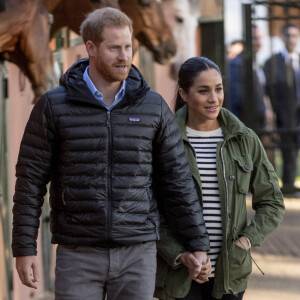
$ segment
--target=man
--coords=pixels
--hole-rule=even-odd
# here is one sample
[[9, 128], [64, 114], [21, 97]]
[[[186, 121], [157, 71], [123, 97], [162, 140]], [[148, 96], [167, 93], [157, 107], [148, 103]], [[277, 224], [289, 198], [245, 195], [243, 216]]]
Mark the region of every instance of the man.
[[280, 135], [281, 143], [281, 148], [283, 163], [283, 170], [282, 179], [283, 183], [282, 190], [283, 194], [292, 194], [298, 191], [294, 184], [296, 173], [299, 137], [297, 130], [299, 128], [300, 98], [300, 76], [299, 53], [296, 53], [296, 48], [299, 38], [299, 30], [295, 24], [285, 24], [281, 30], [281, 37], [285, 45], [283, 50], [266, 61], [264, 69], [265, 69], [267, 89], [276, 117], [277, 128], [283, 130]]
[[[252, 25], [252, 58], [253, 64], [252, 68], [253, 74], [253, 100], [256, 106], [257, 115], [256, 116], [255, 129], [269, 129], [274, 127], [274, 114], [271, 106], [269, 97], [266, 96], [265, 89], [266, 79], [262, 68], [257, 64], [256, 57], [257, 54], [260, 50], [263, 44], [263, 36], [260, 28], [255, 25]], [[247, 123], [247, 118], [250, 112], [246, 109], [249, 104], [246, 107], [245, 90], [245, 85], [248, 84], [245, 78], [244, 69], [243, 52], [234, 59], [229, 62], [229, 108], [238, 118]], [[263, 144], [267, 148], [266, 151], [269, 159], [274, 166], [274, 150], [270, 148], [273, 144], [273, 137], [269, 135], [264, 134], [259, 136]]]
[[243, 40], [233, 40], [228, 47], [227, 52], [227, 59], [229, 60], [233, 59], [242, 52], [244, 48], [244, 44]]
[[[23, 136], [16, 171], [17, 178], [13, 212], [13, 254], [16, 258], [16, 265], [21, 281], [29, 287], [36, 288], [37, 274], [36, 240], [40, 214], [47, 183], [51, 181], [50, 192], [52, 243], [58, 244], [56, 266], [55, 299], [96, 299], [141, 300], [152, 300], [156, 268], [156, 241], [159, 237], [159, 216], [157, 206], [167, 213], [171, 222], [177, 230], [188, 250], [194, 253], [196, 258], [191, 277], [196, 278], [207, 259], [206, 253], [209, 249], [209, 243], [199, 202], [185, 155], [180, 135], [172, 113], [160, 95], [151, 90], [137, 69], [132, 64], [132, 23], [126, 15], [116, 9], [106, 8], [90, 13], [80, 28], [89, 58], [81, 60], [74, 64], [61, 79], [59, 87], [46, 93], [34, 107]], [[154, 191], [154, 184], [159, 192], [159, 202]]]
[[[245, 82], [243, 81], [244, 77], [243, 56], [243, 52], [229, 62], [229, 110], [233, 112], [238, 118], [245, 122], [245, 116], [244, 101], [244, 86]], [[256, 63], [256, 55], [262, 46], [262, 35], [260, 30], [257, 26], [253, 25], [252, 28], [252, 42], [253, 64], [253, 88], [254, 90], [253, 95], [255, 99], [257, 105], [256, 107], [258, 115], [258, 120], [259, 122], [258, 127], [262, 128], [264, 126], [266, 109], [264, 102], [264, 91], [262, 70], [259, 69]]]

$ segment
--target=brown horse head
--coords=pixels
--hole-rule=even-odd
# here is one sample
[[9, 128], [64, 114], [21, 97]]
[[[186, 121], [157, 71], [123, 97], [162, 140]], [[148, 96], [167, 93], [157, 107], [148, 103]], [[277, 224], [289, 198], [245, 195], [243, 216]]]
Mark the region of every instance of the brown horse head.
[[79, 34], [80, 25], [83, 21], [87, 13], [95, 9], [101, 8], [109, 6], [112, 7], [119, 8], [123, 11], [133, 20], [134, 34], [141, 44], [145, 45], [153, 54], [156, 61], [162, 64], [166, 63], [176, 54], [176, 44], [171, 29], [164, 19], [161, 3], [156, 0], [77, 0], [75, 6], [73, 0], [43, 0], [44, 4], [50, 13], [52, 13], [54, 18], [54, 22], [52, 25], [50, 37], [54, 37], [58, 30], [66, 26]]
[[49, 15], [40, 1], [22, 0], [6, 0], [6, 4], [5, 11], [0, 13], [0, 58], [7, 60], [17, 65], [29, 79], [36, 99], [48, 90], [56, 85], [58, 81], [54, 73], [52, 52], [49, 46]]
[[165, 20], [163, 13], [161, 4], [156, 0], [119, 0], [120, 9], [125, 12], [133, 21], [134, 34], [137, 39], [152, 52], [156, 61], [161, 64], [167, 63], [176, 53], [176, 44], [171, 29]]

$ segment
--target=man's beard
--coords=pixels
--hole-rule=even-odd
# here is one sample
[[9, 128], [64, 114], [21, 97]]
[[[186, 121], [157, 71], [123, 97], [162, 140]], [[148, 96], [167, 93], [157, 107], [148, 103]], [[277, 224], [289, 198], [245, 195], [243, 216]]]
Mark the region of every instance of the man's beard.
[[[128, 76], [131, 64], [131, 61], [121, 61], [117, 63], [115, 63], [111, 66], [110, 66], [105, 63], [101, 60], [101, 59], [97, 61], [97, 63], [96, 67], [98, 71], [106, 81], [111, 82], [121, 81], [125, 80]], [[127, 71], [122, 73], [115, 69], [116, 66], [118, 66], [121, 65], [127, 66]]]

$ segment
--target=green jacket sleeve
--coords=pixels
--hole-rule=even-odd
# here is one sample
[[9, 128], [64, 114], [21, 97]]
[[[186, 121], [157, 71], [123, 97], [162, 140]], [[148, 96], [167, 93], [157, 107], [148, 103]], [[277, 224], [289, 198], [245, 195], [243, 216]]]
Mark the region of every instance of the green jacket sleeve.
[[164, 216], [160, 213], [160, 239], [157, 243], [157, 247], [158, 253], [167, 263], [170, 267], [174, 269], [178, 267], [174, 265], [176, 259], [179, 254], [184, 252], [186, 251], [183, 246], [180, 242], [175, 236], [175, 234], [170, 227]]
[[253, 194], [252, 201], [252, 207], [255, 212], [255, 214], [251, 221], [250, 225], [245, 228], [239, 235], [245, 235], [251, 242], [251, 246], [259, 246], [266, 238], [282, 221], [284, 213], [284, 205], [283, 196], [280, 190], [277, 176], [272, 165], [269, 161], [262, 145], [258, 137], [255, 135], [252, 141], [252, 145], [248, 147], [254, 147], [253, 152], [253, 171], [250, 186], [250, 190]]

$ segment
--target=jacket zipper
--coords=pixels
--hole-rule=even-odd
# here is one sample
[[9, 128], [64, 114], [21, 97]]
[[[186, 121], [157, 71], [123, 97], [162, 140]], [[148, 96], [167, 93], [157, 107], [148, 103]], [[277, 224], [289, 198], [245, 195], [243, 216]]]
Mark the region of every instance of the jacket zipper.
[[[226, 174], [224, 158], [223, 149], [227, 141], [225, 139], [220, 148], [221, 158], [222, 165], [223, 171], [223, 177], [225, 185], [225, 189], [226, 193], [225, 193], [226, 217], [225, 215], [226, 221], [225, 225], [226, 230], [225, 235], [225, 241], [227, 241], [228, 229], [229, 223], [227, 219], [228, 217], [229, 212], [228, 209], [228, 197], [229, 199], [228, 191], [228, 187], [226, 178]], [[228, 287], [228, 290], [232, 291], [231, 287], [229, 286], [228, 273], [228, 269], [226, 274]], [[226, 246], [225, 248], [225, 252], [227, 259], [227, 264], [228, 262], [228, 251]], [[226, 291], [226, 288], [225, 289]]]
[[62, 192], [62, 200], [63, 206], [66, 206], [66, 202], [64, 198], [65, 193], [65, 189], [63, 189]]
[[[226, 195], [226, 202], [225, 200], [226, 206], [226, 211], [227, 217], [229, 212], [228, 209], [228, 197], [229, 199], [228, 191], [228, 187], [226, 179], [225, 163], [224, 160], [223, 149], [227, 141], [225, 140], [221, 146], [220, 150], [221, 154], [221, 158], [223, 170], [223, 177], [225, 185]], [[226, 236], [228, 232], [228, 228], [226, 228]], [[229, 222], [227, 222], [226, 227], [228, 223]], [[226, 238], [227, 240], [227, 235]]]
[[111, 183], [112, 177], [112, 142], [111, 123], [111, 118], [110, 111], [107, 111], [107, 123], [109, 140], [108, 145], [108, 166], [107, 179], [108, 191], [108, 195], [106, 203], [107, 209], [107, 240], [111, 240], [111, 195], [112, 181]]

